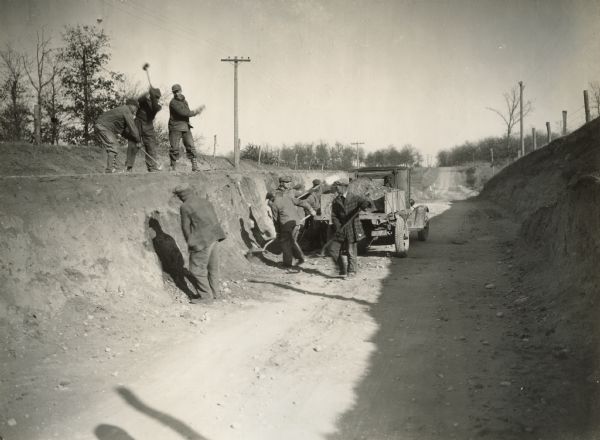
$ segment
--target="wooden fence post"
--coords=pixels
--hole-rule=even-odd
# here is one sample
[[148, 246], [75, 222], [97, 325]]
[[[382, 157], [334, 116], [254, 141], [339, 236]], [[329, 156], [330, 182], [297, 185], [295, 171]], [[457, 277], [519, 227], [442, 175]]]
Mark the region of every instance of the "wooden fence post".
[[562, 112], [562, 119], [563, 123], [562, 128], [562, 134], [563, 136], [567, 134], [567, 112], [568, 111], [564, 110]]
[[549, 144], [551, 141], [551, 129], [550, 122], [546, 122], [547, 136], [547, 143]]
[[532, 127], [532, 140], [533, 150], [531, 151], [536, 151], [537, 149], [537, 144], [536, 131], [535, 127]]
[[585, 90], [583, 91], [584, 99], [585, 115], [585, 119], [586, 123], [589, 123], [591, 119], [590, 114], [589, 99], [587, 90]]

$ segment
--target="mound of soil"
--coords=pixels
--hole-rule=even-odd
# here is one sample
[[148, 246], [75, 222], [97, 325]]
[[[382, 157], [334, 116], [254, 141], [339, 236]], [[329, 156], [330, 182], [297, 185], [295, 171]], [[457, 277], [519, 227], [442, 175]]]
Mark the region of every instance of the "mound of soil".
[[549, 145], [522, 158], [491, 179], [485, 187], [482, 196], [500, 203], [512, 211], [523, 222], [520, 234], [522, 241], [515, 251], [530, 262], [519, 269], [519, 278], [526, 281], [532, 295], [526, 295], [526, 312], [535, 315], [538, 323], [536, 330], [544, 343], [555, 350], [557, 363], [568, 358], [576, 361], [572, 376], [573, 386], [581, 395], [581, 402], [592, 402], [581, 410], [588, 411], [593, 424], [597, 424], [599, 393], [597, 385], [600, 374], [600, 326], [597, 319], [600, 301], [600, 274], [596, 268], [600, 257], [600, 119], [596, 119], [569, 135], [556, 140]]

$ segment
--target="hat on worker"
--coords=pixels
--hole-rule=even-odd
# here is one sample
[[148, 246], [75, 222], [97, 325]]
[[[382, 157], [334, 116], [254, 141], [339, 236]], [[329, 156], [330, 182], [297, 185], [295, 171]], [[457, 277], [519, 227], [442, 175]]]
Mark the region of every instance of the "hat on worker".
[[133, 98], [128, 98], [126, 101], [126, 105], [132, 105], [138, 107], [139, 107], [139, 104], [137, 100]]
[[292, 180], [291, 176], [282, 176], [279, 178], [279, 182], [282, 183], [287, 183], [292, 182]]
[[341, 178], [337, 180], [333, 183], [333, 186], [348, 186], [349, 184], [349, 180], [346, 178]]
[[151, 87], [149, 91], [150, 96], [158, 99], [159, 98], [161, 97], [161, 92], [159, 88], [157, 88]]
[[182, 91], [182, 87], [178, 84], [174, 84], [171, 89], [173, 93]]
[[299, 183], [297, 184], [293, 187], [293, 189], [298, 190], [302, 190], [303, 188], [303, 184]]
[[270, 200], [274, 199], [274, 194], [271, 192], [267, 192], [266, 195], [265, 199], [268, 200]]
[[177, 185], [173, 190], [173, 194], [178, 195], [182, 194], [191, 190], [191, 188], [189, 185], [185, 184], [180, 184], [182, 185]]
[[321, 183], [320, 179], [314, 179], [312, 182], [313, 187], [316, 186], [320, 185]]

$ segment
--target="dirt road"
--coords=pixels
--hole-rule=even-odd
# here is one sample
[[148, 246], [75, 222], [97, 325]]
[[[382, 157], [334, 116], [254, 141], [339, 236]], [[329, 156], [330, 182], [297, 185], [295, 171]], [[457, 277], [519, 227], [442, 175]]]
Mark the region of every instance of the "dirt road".
[[[494, 207], [481, 201], [457, 202], [432, 220], [429, 242], [413, 242], [407, 259], [390, 258], [386, 248], [376, 248], [359, 260], [361, 274], [354, 280], [338, 280], [325, 259], [312, 258], [300, 274], [282, 274], [278, 268], [256, 264], [230, 286], [253, 294], [247, 300], [182, 307], [173, 316], [156, 316], [156, 325], [138, 326], [134, 320], [113, 325], [130, 336], [108, 341], [87, 331], [88, 342], [70, 357], [59, 349], [28, 372], [12, 371], [2, 386], [11, 398], [3, 402], [1, 434], [5, 439], [247, 439], [362, 439], [577, 438], [582, 406], [561, 390], [577, 388], [551, 366], [560, 361], [548, 351], [531, 344], [537, 329], [519, 309], [528, 299], [520, 289], [523, 274], [512, 248], [518, 226]], [[23, 391], [18, 399], [14, 395], [15, 383]], [[97, 355], [111, 355], [100, 365]], [[3, 366], [15, 369], [16, 361]]]

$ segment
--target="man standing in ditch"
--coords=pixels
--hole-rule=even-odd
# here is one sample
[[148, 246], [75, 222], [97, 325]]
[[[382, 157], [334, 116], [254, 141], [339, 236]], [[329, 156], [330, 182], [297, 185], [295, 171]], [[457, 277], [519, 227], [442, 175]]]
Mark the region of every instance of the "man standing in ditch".
[[180, 84], [173, 84], [172, 91], [174, 96], [169, 105], [170, 115], [168, 126], [169, 130], [170, 154], [170, 166], [173, 171], [176, 169], [176, 163], [179, 157], [179, 143], [182, 139], [188, 159], [190, 159], [192, 166], [192, 171], [199, 171], [193, 137], [191, 131], [192, 127], [189, 122], [189, 118], [198, 115], [204, 110], [205, 106], [202, 105], [191, 111], [182, 91]]
[[97, 138], [105, 148], [107, 152], [107, 163], [105, 173], [115, 173], [117, 170], [118, 140], [117, 136], [120, 135], [136, 143], [139, 149], [141, 139], [138, 130], [134, 121], [134, 116], [138, 108], [138, 101], [134, 99], [127, 99], [126, 104], [103, 113], [97, 119], [95, 126], [95, 132]]
[[313, 208], [304, 200], [299, 199], [294, 196], [294, 191], [292, 188], [292, 178], [289, 176], [283, 176], [279, 178], [279, 188], [273, 193], [274, 198], [270, 205], [273, 213], [273, 218], [278, 230], [283, 253], [283, 267], [290, 270], [293, 266], [294, 257], [297, 261], [297, 265], [301, 265], [305, 260], [304, 254], [297, 242], [298, 233], [301, 225], [302, 216], [298, 207], [304, 208], [312, 215], [316, 214]]
[[332, 222], [335, 229], [335, 237], [328, 249], [329, 254], [338, 268], [340, 276], [345, 277], [355, 277], [357, 270], [357, 242], [364, 238], [365, 234], [360, 220], [358, 216], [358, 211], [366, 209], [370, 206], [370, 202], [366, 199], [360, 196], [348, 192], [349, 181], [346, 179], [341, 179], [332, 184], [336, 189], [337, 197], [333, 200], [331, 210]]
[[218, 243], [227, 237], [220, 224], [213, 206], [209, 199], [198, 196], [189, 185], [179, 185], [172, 191], [183, 203], [180, 208], [182, 231], [188, 246], [189, 256], [189, 270], [194, 276], [196, 280], [195, 286], [200, 297], [192, 300], [193, 304], [200, 300], [209, 300], [220, 296], [219, 268]]
[[[160, 89], [151, 87], [148, 92], [138, 98], [138, 108], [135, 119], [135, 123], [141, 138], [146, 154], [146, 165], [149, 172], [159, 171], [157, 156], [158, 143], [157, 142], [153, 124], [156, 115], [162, 108], [159, 102], [161, 95]], [[136, 156], [140, 145], [130, 140], [128, 146], [127, 153], [126, 170], [130, 172], [133, 168]]]

